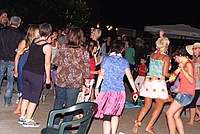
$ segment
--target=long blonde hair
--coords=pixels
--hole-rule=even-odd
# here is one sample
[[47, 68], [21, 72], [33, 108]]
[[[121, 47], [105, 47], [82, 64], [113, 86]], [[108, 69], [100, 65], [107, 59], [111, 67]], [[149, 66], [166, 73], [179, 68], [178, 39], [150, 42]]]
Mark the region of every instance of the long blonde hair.
[[32, 42], [35, 37], [35, 34], [36, 30], [39, 30], [39, 26], [35, 24], [34, 24], [30, 25], [30, 26], [27, 31], [27, 33], [24, 39], [26, 42], [25, 48], [29, 48]]

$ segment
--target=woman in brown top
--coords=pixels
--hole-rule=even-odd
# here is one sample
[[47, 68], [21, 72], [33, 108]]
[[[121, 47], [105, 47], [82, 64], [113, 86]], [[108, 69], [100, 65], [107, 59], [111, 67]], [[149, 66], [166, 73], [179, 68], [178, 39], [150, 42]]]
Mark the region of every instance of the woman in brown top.
[[[84, 42], [83, 39], [83, 35], [84, 35], [83, 31], [79, 28], [72, 28], [68, 34], [66, 35], [67, 43], [60, 48], [57, 52], [53, 61], [53, 64], [57, 66], [57, 70], [55, 79], [56, 89], [55, 87], [56, 95], [54, 106], [54, 109], [62, 109], [65, 102], [65, 107], [69, 107], [74, 104], [76, 103], [78, 94], [80, 89], [81, 88], [83, 83], [82, 82], [83, 78], [89, 78], [90, 74], [90, 63], [89, 52], [83, 47], [82, 47]], [[60, 117], [59, 117], [55, 119], [54, 124], [54, 128], [59, 127]], [[72, 120], [73, 116], [71, 115], [69, 116], [65, 116], [63, 121], [67, 121]]]

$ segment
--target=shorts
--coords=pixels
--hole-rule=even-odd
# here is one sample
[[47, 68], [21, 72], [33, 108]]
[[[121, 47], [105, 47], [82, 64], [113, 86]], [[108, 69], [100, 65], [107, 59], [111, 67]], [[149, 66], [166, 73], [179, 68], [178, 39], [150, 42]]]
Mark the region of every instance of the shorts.
[[185, 94], [180, 92], [178, 93], [177, 93], [176, 97], [173, 99], [176, 100], [180, 105], [185, 106], [191, 103], [194, 97], [195, 96], [193, 96], [190, 94]]
[[23, 71], [22, 89], [22, 99], [30, 100], [28, 101], [36, 104], [40, 103], [39, 102], [39, 99], [41, 94], [42, 88], [43, 90], [44, 80], [44, 75], [41, 75], [37, 74], [24, 70]]

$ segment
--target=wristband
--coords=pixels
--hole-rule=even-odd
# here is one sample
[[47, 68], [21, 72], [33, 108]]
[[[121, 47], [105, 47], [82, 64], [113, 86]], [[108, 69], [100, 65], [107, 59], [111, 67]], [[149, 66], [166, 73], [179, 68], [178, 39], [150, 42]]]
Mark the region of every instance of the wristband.
[[136, 92], [132, 92], [132, 95], [139, 94], [139, 92], [137, 90]]
[[95, 88], [96, 91], [99, 91], [99, 88]]

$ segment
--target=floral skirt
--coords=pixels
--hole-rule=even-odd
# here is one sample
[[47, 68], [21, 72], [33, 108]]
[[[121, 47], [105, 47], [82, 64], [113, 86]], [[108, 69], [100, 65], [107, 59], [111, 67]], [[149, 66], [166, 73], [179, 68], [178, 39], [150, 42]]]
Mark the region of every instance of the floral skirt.
[[94, 116], [96, 118], [103, 118], [104, 115], [108, 115], [119, 116], [121, 115], [124, 108], [126, 96], [125, 92], [100, 92], [96, 100], [95, 101], [98, 105], [98, 109]]
[[144, 83], [143, 83], [141, 88], [140, 89], [140, 96], [151, 98], [157, 98], [164, 99], [168, 99], [169, 96], [168, 93], [166, 82], [164, 78], [162, 78], [151, 76], [146, 76]]

